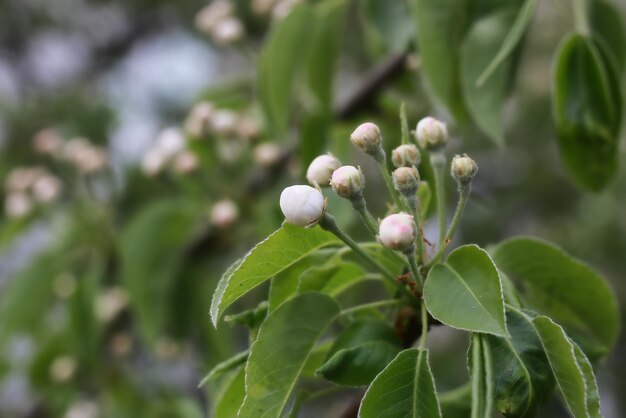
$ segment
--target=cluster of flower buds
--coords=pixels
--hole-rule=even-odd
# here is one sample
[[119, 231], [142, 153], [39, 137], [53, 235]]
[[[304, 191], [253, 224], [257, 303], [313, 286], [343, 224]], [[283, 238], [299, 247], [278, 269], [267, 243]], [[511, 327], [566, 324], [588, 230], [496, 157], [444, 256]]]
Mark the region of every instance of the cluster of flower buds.
[[32, 212], [37, 204], [46, 205], [55, 201], [60, 197], [63, 187], [61, 181], [55, 176], [42, 167], [17, 167], [10, 171], [6, 178], [5, 185], [6, 194], [5, 203], [5, 214], [11, 218], [19, 218], [27, 216]]
[[36, 152], [40, 153], [71, 164], [77, 168], [81, 173], [88, 175], [94, 174], [103, 171], [108, 165], [108, 154], [104, 148], [94, 145], [84, 138], [78, 137], [67, 140], [65, 140], [56, 132], [52, 129], [43, 129], [36, 134], [33, 139], [33, 146]]
[[171, 168], [176, 172], [184, 174], [192, 172], [198, 168], [199, 164], [197, 156], [186, 148], [186, 140], [183, 134], [178, 128], [170, 127], [161, 131], [154, 144], [143, 157], [142, 162], [142, 169], [145, 174], [152, 177], [158, 174], [167, 168]]
[[224, 137], [230, 139], [236, 138], [247, 141], [251, 141], [257, 138], [261, 132], [261, 127], [257, 120], [251, 116], [239, 113], [229, 109], [224, 109], [216, 108], [213, 103], [206, 101], [201, 101], [193, 106], [186, 119], [184, 125], [185, 133], [192, 138], [204, 138], [209, 136]]
[[235, 15], [236, 7], [235, 3], [228, 0], [215, 0], [200, 10], [197, 14], [195, 20], [196, 28], [201, 32], [207, 35], [218, 45], [230, 45], [236, 43], [242, 39], [245, 34], [245, 29], [240, 19]]

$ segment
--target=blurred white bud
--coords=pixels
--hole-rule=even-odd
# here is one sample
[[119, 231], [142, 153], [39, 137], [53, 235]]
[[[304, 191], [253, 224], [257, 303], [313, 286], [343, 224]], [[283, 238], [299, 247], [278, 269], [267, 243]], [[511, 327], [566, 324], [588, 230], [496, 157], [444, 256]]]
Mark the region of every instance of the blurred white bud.
[[446, 145], [448, 141], [448, 135], [446, 125], [442, 122], [432, 117], [426, 117], [418, 122], [416, 129], [416, 138], [421, 148], [430, 151], [437, 151], [443, 149]]
[[214, 110], [213, 105], [209, 102], [201, 102], [194, 105], [189, 114], [185, 122], [184, 127], [185, 131], [191, 136], [197, 138], [201, 138], [207, 136], [210, 131], [211, 116]]
[[400, 167], [393, 171], [392, 176], [393, 183], [396, 190], [402, 194], [408, 197], [413, 197], [418, 190], [420, 178], [418, 170], [412, 166], [410, 167]]
[[406, 167], [415, 166], [419, 165], [421, 159], [421, 155], [418, 149], [415, 145], [409, 144], [404, 144], [399, 146], [392, 150], [392, 161], [395, 167]]
[[88, 140], [84, 138], [80, 137], [76, 137], [69, 140], [64, 143], [62, 153], [63, 158], [72, 162], [76, 162], [79, 158], [80, 152], [90, 147], [91, 146]]
[[142, 157], [141, 167], [144, 174], [150, 177], [154, 176], [161, 172], [167, 162], [166, 155], [160, 149], [156, 148], [152, 148]]
[[7, 176], [5, 183], [6, 189], [10, 192], [24, 192], [31, 188], [35, 181], [42, 176], [46, 174], [46, 170], [40, 167], [19, 167], [11, 170]]
[[62, 185], [60, 181], [57, 177], [50, 175], [45, 175], [38, 178], [34, 183], [32, 187], [32, 191], [34, 200], [40, 203], [46, 204], [55, 201], [59, 197], [62, 190]]
[[253, 152], [253, 156], [254, 162], [258, 165], [262, 167], [271, 167], [276, 165], [282, 160], [285, 155], [285, 153], [281, 147], [278, 144], [270, 142], [266, 142], [258, 145], [254, 148]]
[[77, 367], [76, 360], [70, 356], [64, 355], [55, 358], [51, 364], [49, 370], [51, 378], [56, 382], [61, 383], [66, 382], [71, 379], [74, 375]]
[[364, 185], [364, 178], [363, 174], [359, 168], [352, 166], [342, 166], [333, 172], [330, 182], [332, 189], [340, 196], [347, 199], [361, 198]]
[[53, 282], [53, 289], [58, 298], [65, 299], [71, 297], [75, 293], [76, 287], [76, 280], [72, 274], [66, 273], [62, 273], [56, 277]]
[[78, 152], [77, 156], [76, 165], [80, 172], [84, 174], [91, 174], [99, 172], [105, 169], [108, 165], [108, 156], [106, 151], [99, 147], [91, 146]]
[[306, 173], [306, 177], [311, 185], [329, 186], [331, 177], [334, 171], [338, 169], [341, 165], [341, 163], [337, 158], [330, 154], [317, 156], [310, 164]]
[[324, 214], [326, 206], [326, 202], [323, 195], [318, 189], [304, 185], [294, 185], [284, 189], [280, 197], [280, 207], [285, 217], [287, 222], [304, 227], [308, 227], [316, 225]]
[[35, 151], [41, 154], [48, 155], [56, 156], [60, 153], [63, 146], [63, 140], [54, 130], [50, 129], [44, 129], [35, 134], [33, 140], [33, 144]]
[[190, 151], [186, 150], [176, 156], [173, 162], [173, 166], [175, 171], [182, 174], [187, 174], [192, 172], [196, 170], [199, 165], [199, 161], [197, 156]]
[[71, 405], [69, 409], [65, 412], [64, 418], [100, 418], [100, 413], [97, 404], [93, 402], [87, 401], [80, 401]]
[[417, 230], [413, 216], [405, 213], [399, 213], [388, 216], [381, 221], [379, 228], [379, 240], [385, 247], [400, 251], [408, 250], [413, 247], [417, 234]]
[[221, 229], [225, 229], [233, 225], [237, 219], [239, 214], [239, 210], [236, 204], [232, 200], [228, 199], [224, 199], [219, 201], [214, 204], [211, 210], [210, 216], [210, 220], [213, 225]]
[[180, 152], [185, 148], [185, 138], [182, 131], [176, 127], [168, 127], [161, 131], [158, 136], [155, 143], [155, 148], [161, 151], [166, 159], [170, 159]]
[[297, 5], [302, 1], [300, 0], [278, 0], [274, 6], [272, 13], [272, 19], [275, 21], [279, 21], [285, 18], [293, 9]]
[[5, 201], [5, 213], [8, 218], [20, 218], [24, 217], [28, 215], [32, 212], [33, 206], [31, 199], [25, 193], [19, 192], [12, 192], [6, 196]]
[[231, 110], [225, 109], [218, 109], [213, 112], [210, 119], [210, 124], [211, 128], [216, 135], [221, 136], [226, 136], [231, 135], [236, 132], [238, 121], [238, 117], [237, 113]]
[[470, 158], [467, 154], [461, 155], [455, 155], [452, 161], [451, 166], [451, 174], [459, 184], [465, 184], [469, 183], [476, 174], [478, 170], [478, 167], [474, 160]]
[[202, 32], [209, 34], [220, 21], [231, 16], [234, 12], [234, 4], [227, 0], [215, 0], [203, 8], [196, 14], [195, 23], [196, 28]]
[[113, 287], [98, 295], [94, 306], [96, 317], [101, 321], [105, 323], [109, 322], [117, 316], [128, 304], [128, 297], [125, 291], [119, 287]]
[[375, 123], [367, 122], [358, 126], [353, 132], [350, 137], [351, 142], [362, 151], [377, 158], [382, 151], [381, 145], [382, 141], [381, 133], [379, 128]]
[[276, 0], [252, 0], [251, 4], [251, 8], [253, 12], [259, 15], [267, 15], [271, 11], [274, 4]]
[[219, 45], [228, 45], [233, 44], [241, 40], [244, 34], [244, 29], [243, 25], [239, 19], [234, 17], [229, 17], [221, 20], [215, 25], [211, 32], [212, 38], [215, 43]]
[[254, 118], [250, 116], [242, 116], [239, 120], [236, 128], [237, 136], [243, 139], [247, 140], [251, 140], [258, 137], [261, 132], [261, 127], [258, 121]]

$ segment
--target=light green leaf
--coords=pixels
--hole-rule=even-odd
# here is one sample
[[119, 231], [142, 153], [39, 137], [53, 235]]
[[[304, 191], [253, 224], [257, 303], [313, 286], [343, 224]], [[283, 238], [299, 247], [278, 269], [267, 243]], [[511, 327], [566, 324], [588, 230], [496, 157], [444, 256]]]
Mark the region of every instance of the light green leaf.
[[499, 145], [504, 145], [504, 136], [501, 115], [507, 87], [509, 71], [509, 61], [495, 70], [491, 77], [483, 83], [479, 85], [476, 81], [482, 71], [498, 49], [502, 39], [509, 30], [514, 17], [513, 11], [503, 11], [488, 16], [477, 21], [470, 29], [467, 34], [461, 49], [461, 85], [468, 110], [479, 127], [489, 138]]
[[318, 226], [306, 229], [285, 222], [282, 227], [273, 233], [265, 240], [255, 246], [244, 258], [239, 265], [229, 269], [221, 279], [213, 296], [211, 307], [211, 317], [213, 324], [217, 325], [219, 318], [227, 307], [249, 291], [297, 262], [309, 254], [325, 246], [339, 243], [338, 239], [332, 234], [323, 230]]
[[497, 266], [517, 285], [522, 296], [526, 296], [526, 303], [535, 310], [554, 319], [560, 323], [589, 356], [595, 358], [609, 351], [615, 343], [619, 333], [619, 315], [615, 298], [606, 282], [588, 266], [570, 256], [559, 248], [544, 241], [527, 237], [521, 237], [504, 241], [495, 248], [492, 254]]
[[579, 34], [572, 34], [559, 45], [553, 78], [554, 88], [553, 111], [561, 157], [575, 182], [582, 187], [591, 191], [601, 191], [617, 173], [617, 155], [621, 110], [615, 108], [606, 66], [592, 41]]
[[343, 264], [318, 267], [314, 267], [304, 272], [300, 278], [298, 291], [301, 293], [308, 291], [319, 291], [327, 294], [331, 296], [336, 296], [351, 286], [360, 281], [364, 278], [365, 272], [357, 265], [353, 263], [341, 263]]
[[211, 416], [215, 418], [231, 418], [236, 417], [239, 409], [243, 402], [245, 395], [245, 371], [243, 366], [236, 371], [229, 378], [215, 400], [213, 408], [213, 412]]
[[261, 102], [270, 130], [277, 139], [283, 139], [286, 135], [292, 107], [292, 93], [299, 67], [303, 60], [301, 59], [303, 51], [307, 51], [309, 42], [309, 24], [314, 21], [313, 8], [305, 3], [297, 6], [282, 20], [273, 28], [259, 58], [259, 94]]
[[481, 334], [473, 333], [468, 358], [471, 382], [472, 403], [471, 414], [471, 418], [489, 418], [492, 416], [493, 404], [493, 370], [489, 351], [489, 347], [485, 342]]
[[417, 41], [424, 75], [436, 96], [444, 103], [455, 118], [462, 121], [466, 119], [467, 113], [462, 98], [459, 69], [459, 46], [463, 37], [468, 16], [469, 0], [411, 0], [416, 27]]
[[489, 255], [482, 249], [475, 245], [467, 245], [458, 248], [449, 255], [445, 264], [439, 263], [432, 268], [425, 283], [424, 292], [424, 299], [427, 308], [433, 317], [446, 324], [455, 328], [503, 336], [507, 335], [502, 290], [499, 274]]
[[340, 307], [333, 299], [320, 293], [311, 292], [299, 295], [279, 306], [266, 320], [261, 326], [257, 339], [252, 346], [246, 368], [246, 396], [239, 413], [240, 417], [276, 418], [281, 417], [298, 378], [316, 342], [328, 326], [340, 312]]
[[580, 347], [574, 343], [573, 344], [577, 363], [583, 374], [586, 390], [586, 404], [590, 417], [595, 418], [602, 418], [599, 393], [595, 376], [592, 366], [584, 353]]
[[445, 392], [439, 394], [439, 398], [443, 417], [448, 418], [467, 418], [471, 416], [471, 405], [472, 401], [471, 396], [471, 384], [468, 383], [452, 390]]
[[441, 412], [430, 367], [428, 361], [428, 350], [407, 349], [399, 353], [396, 357], [374, 380], [366, 392], [359, 410], [359, 418], [441, 418]]
[[413, 35], [412, 27], [412, 23], [408, 12], [407, 5], [404, 1], [396, 1], [390, 2], [386, 0], [365, 0], [361, 2], [363, 12], [366, 22], [364, 29], [369, 42], [375, 51], [380, 53], [388, 51], [401, 53], [405, 51]]
[[421, 218], [423, 220], [427, 219], [428, 212], [432, 198], [432, 194], [431, 189], [427, 181], [421, 181], [419, 185], [417, 193], [420, 210]]
[[198, 387], [202, 387], [210, 380], [222, 375], [243, 364], [246, 362], [249, 355], [249, 350], [246, 350], [239, 353], [216, 365], [201, 381], [198, 385]]
[[[573, 416], [577, 418], [593, 418], [601, 416], [595, 407], [599, 406], [596, 392], [588, 404], [588, 393], [593, 393], [593, 387], [587, 383], [585, 374], [577, 362], [583, 358], [576, 357], [575, 346], [569, 339], [562, 328], [547, 317], [541, 316], [533, 319], [533, 323], [542, 343], [552, 371], [567, 407]], [[590, 413], [590, 405], [594, 415]]]
[[504, 63], [507, 58], [519, 43], [534, 14], [537, 2], [537, 0], [525, 0], [523, 5], [519, 12], [518, 12], [514, 22], [506, 36], [497, 53], [489, 64], [484, 70], [476, 82], [480, 86], [484, 84], [492, 74], [493, 75], [500, 65]]

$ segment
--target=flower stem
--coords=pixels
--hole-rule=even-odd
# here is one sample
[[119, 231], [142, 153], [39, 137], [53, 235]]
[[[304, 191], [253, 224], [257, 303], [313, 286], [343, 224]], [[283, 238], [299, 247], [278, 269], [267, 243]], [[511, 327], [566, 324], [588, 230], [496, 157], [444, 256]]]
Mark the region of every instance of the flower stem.
[[437, 208], [439, 227], [439, 248], [443, 247], [446, 231], [446, 219], [445, 196], [444, 174], [446, 162], [446, 159], [442, 152], [435, 152], [430, 154], [430, 159], [433, 170], [434, 176], [437, 201]]
[[362, 310], [372, 309], [390, 306], [394, 306], [400, 304], [401, 301], [397, 299], [387, 299], [389, 300], [384, 300], [368, 303], [345, 309], [340, 312], [339, 316], [346, 316]]
[[420, 342], [419, 346], [420, 350], [424, 350], [425, 349], [428, 330], [428, 313], [426, 309], [424, 302], [422, 298], [421, 309], [421, 326], [422, 326]]
[[391, 176], [387, 168], [387, 164], [385, 152], [381, 148], [381, 152], [375, 158], [384, 181], [389, 193], [390, 194], [394, 204], [398, 210], [403, 210], [405, 208], [395, 189]]
[[369, 231], [376, 237], [378, 231], [377, 222], [368, 210], [366, 205], [366, 201], [361, 194], [360, 198], [355, 198], [352, 202], [353, 207], [361, 217]]
[[424, 261], [422, 260], [423, 254], [423, 241], [421, 225], [421, 215], [420, 211], [419, 202], [416, 195], [409, 196], [405, 196], [405, 200], [409, 209], [411, 214], [414, 218], [415, 223], [417, 227], [417, 234], [416, 238], [417, 250], [417, 263], [418, 265]]
[[395, 276], [386, 268], [379, 263], [369, 255], [337, 225], [333, 216], [327, 213], [325, 213], [320, 220], [319, 225], [324, 229], [334, 234], [349, 247], [370, 267], [382, 273], [383, 276], [406, 294], [410, 299], [414, 300], [415, 298], [413, 294], [405, 287], [397, 282]]
[[419, 270], [415, 254], [415, 246], [405, 252], [406, 257], [409, 263], [410, 268], [416, 282], [419, 286], [417, 290], [421, 293], [422, 291], [424, 282]]
[[588, 14], [588, 0], [573, 0], [572, 3], [576, 30], [581, 34], [587, 37], [590, 33]]
[[456, 210], [450, 226], [445, 236], [443, 243], [437, 252], [426, 266], [427, 269], [431, 267], [442, 257], [455, 234], [458, 225], [461, 218], [469, 196], [471, 191], [471, 184], [467, 183], [459, 186], [459, 198]]

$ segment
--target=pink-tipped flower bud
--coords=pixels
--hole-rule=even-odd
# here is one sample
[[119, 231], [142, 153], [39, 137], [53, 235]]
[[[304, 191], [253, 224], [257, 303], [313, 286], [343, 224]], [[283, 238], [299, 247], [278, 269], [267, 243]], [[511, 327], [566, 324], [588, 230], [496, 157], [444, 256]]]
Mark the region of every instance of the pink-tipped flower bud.
[[392, 176], [393, 183], [396, 190], [405, 196], [410, 198], [415, 196], [419, 186], [420, 178], [418, 170], [414, 167], [400, 167], [393, 171]]
[[388, 216], [381, 221], [379, 228], [379, 240], [381, 244], [388, 248], [400, 251], [410, 250], [414, 245], [416, 239], [417, 231], [413, 216], [405, 213], [399, 213]]
[[448, 141], [448, 135], [446, 125], [442, 122], [432, 117], [426, 117], [419, 121], [416, 128], [416, 138], [421, 148], [430, 151], [438, 151], [444, 148]]
[[478, 170], [478, 167], [474, 160], [470, 158], [467, 154], [453, 156], [454, 157], [451, 164], [451, 174], [459, 184], [468, 184], [476, 174]]
[[351, 142], [358, 148], [364, 152], [376, 158], [381, 154], [382, 150], [381, 146], [382, 138], [379, 127], [375, 124], [370, 122], [366, 122], [358, 126], [353, 132], [350, 137]]
[[333, 172], [330, 182], [332, 189], [341, 197], [351, 200], [361, 198], [365, 182], [363, 174], [359, 168], [352, 166], [342, 166]]
[[59, 154], [63, 146], [63, 140], [54, 130], [50, 129], [43, 129], [36, 134], [33, 139], [33, 144], [35, 151], [41, 154], [55, 156]]
[[306, 177], [311, 185], [329, 186], [330, 180], [333, 173], [336, 170], [341, 166], [341, 162], [337, 158], [330, 154], [317, 156], [310, 164], [306, 173]]
[[224, 199], [215, 203], [211, 210], [210, 217], [211, 223], [215, 226], [220, 229], [226, 229], [233, 225], [237, 219], [239, 215], [239, 210], [236, 204], [232, 200], [228, 199]]
[[395, 167], [408, 167], [415, 166], [419, 165], [421, 159], [421, 155], [418, 149], [415, 145], [409, 144], [403, 144], [392, 150], [392, 155], [391, 159]]
[[326, 202], [323, 195], [318, 189], [305, 185], [294, 185], [284, 189], [280, 197], [280, 207], [285, 217], [287, 222], [303, 227], [310, 227], [317, 224], [324, 214], [326, 206]]
[[219, 45], [231, 45], [241, 40], [244, 34], [244, 27], [242, 23], [238, 18], [231, 17], [220, 20], [211, 31], [212, 38], [215, 43]]

